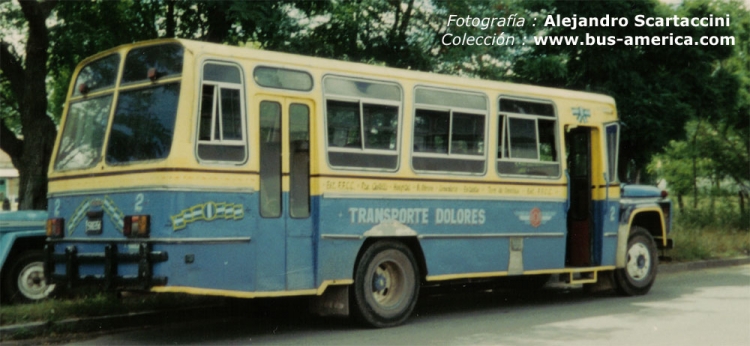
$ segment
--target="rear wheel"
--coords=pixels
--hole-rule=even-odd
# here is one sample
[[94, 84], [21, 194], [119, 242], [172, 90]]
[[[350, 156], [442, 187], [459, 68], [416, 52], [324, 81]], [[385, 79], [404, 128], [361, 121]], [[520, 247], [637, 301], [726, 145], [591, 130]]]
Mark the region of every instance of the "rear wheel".
[[632, 228], [627, 247], [625, 268], [616, 269], [614, 275], [616, 288], [619, 293], [626, 296], [641, 295], [645, 294], [649, 291], [655, 280], [657, 272], [658, 258], [656, 246], [652, 237], [645, 229], [636, 226]]
[[370, 246], [361, 257], [356, 269], [352, 295], [356, 315], [364, 324], [374, 327], [389, 327], [401, 324], [408, 318], [415, 307], [419, 291], [419, 272], [413, 254], [404, 244], [394, 241], [380, 241]]

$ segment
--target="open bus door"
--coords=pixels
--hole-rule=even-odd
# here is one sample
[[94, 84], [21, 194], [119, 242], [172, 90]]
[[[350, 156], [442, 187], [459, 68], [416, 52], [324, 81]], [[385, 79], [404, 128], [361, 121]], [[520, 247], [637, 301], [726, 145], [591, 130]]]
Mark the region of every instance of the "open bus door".
[[273, 96], [260, 96], [254, 104], [259, 113], [260, 148], [259, 146], [260, 165], [259, 218], [258, 229], [253, 240], [257, 245], [256, 263], [257, 267], [257, 291], [290, 290], [312, 288], [314, 284], [313, 267], [312, 225], [310, 191], [310, 132], [311, 114], [314, 108], [310, 100], [284, 98]]
[[[613, 183], [615, 173], [617, 137], [617, 123], [606, 127], [606, 141], [600, 138], [602, 131], [595, 127], [585, 127], [581, 126], [569, 129], [565, 135], [568, 171], [570, 186], [570, 205], [567, 221], [568, 233], [566, 253], [566, 266], [575, 267], [583, 267], [607, 265], [614, 265], [618, 219], [617, 210], [620, 196], [610, 196], [609, 188]], [[605, 165], [605, 157], [610, 161]]]
[[592, 266], [592, 238], [594, 222], [593, 218], [592, 191], [592, 164], [591, 143], [592, 129], [584, 127], [576, 127], [566, 132], [565, 138], [569, 179], [569, 187], [570, 205], [567, 220], [568, 233], [566, 254], [566, 266], [579, 267]]

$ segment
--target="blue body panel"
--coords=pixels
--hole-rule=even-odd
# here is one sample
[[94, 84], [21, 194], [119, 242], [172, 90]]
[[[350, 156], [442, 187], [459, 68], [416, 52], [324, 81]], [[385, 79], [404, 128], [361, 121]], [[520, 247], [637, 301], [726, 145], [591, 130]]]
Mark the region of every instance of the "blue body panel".
[[[326, 280], [351, 279], [358, 254], [365, 240], [388, 219], [396, 220], [407, 233], [394, 236], [412, 236], [417, 238], [423, 251], [429, 276], [504, 272], [509, 270], [511, 238], [523, 239], [522, 266], [524, 271], [565, 269], [568, 201], [550, 201], [329, 198], [311, 197], [311, 214], [309, 218], [296, 219], [285, 216], [274, 218], [260, 218], [257, 193], [240, 193], [145, 191], [84, 196], [55, 197], [50, 200], [49, 216], [65, 218], [65, 240], [54, 244], [56, 253], [64, 253], [66, 246], [75, 245], [79, 253], [102, 253], [107, 243], [118, 242], [118, 253], [138, 253], [137, 244], [127, 244], [122, 233], [122, 220], [125, 215], [151, 215], [151, 232], [152, 250], [166, 252], [169, 260], [153, 265], [153, 275], [167, 277], [167, 286], [176, 286], [254, 292], [272, 292], [318, 288]], [[620, 205], [618, 200], [594, 202], [596, 215], [593, 240], [596, 265], [613, 265], [615, 261], [617, 222], [610, 219], [609, 210]], [[86, 234], [87, 211], [103, 213], [101, 234]], [[79, 275], [103, 275], [102, 265], [80, 265]], [[137, 264], [123, 264], [118, 267], [118, 275], [133, 276], [138, 274]], [[56, 264], [55, 273], [65, 273], [65, 264]], [[288, 210], [288, 195], [284, 194], [282, 211]]]
[[619, 210], [619, 200], [610, 200], [608, 201], [594, 201], [593, 206], [594, 219], [593, 246], [593, 265], [610, 266], [615, 265], [619, 219], [620, 215]]
[[[524, 270], [530, 270], [563, 268], [565, 259], [566, 213], [566, 202], [535, 202], [467, 200], [349, 199], [322, 199], [321, 203], [320, 230], [321, 235], [363, 235], [379, 223], [378, 213], [385, 209], [398, 210], [401, 223], [414, 231], [419, 238], [426, 260], [428, 275], [439, 275], [504, 271], [508, 270], [509, 248], [509, 237], [514, 236], [527, 237], [524, 244]], [[352, 266], [363, 240], [332, 240], [322, 239], [319, 253], [322, 264], [319, 268], [319, 278], [352, 277]], [[535, 207], [541, 211], [541, 223], [535, 227], [530, 224], [529, 215]]]
[[31, 237], [38, 238], [42, 238], [46, 236], [46, 226], [47, 213], [44, 211], [17, 211], [15, 212], [0, 212], [0, 268], [3, 267], [15, 243], [18, 239]]
[[623, 184], [621, 187], [621, 195], [623, 198], [638, 197], [661, 197], [662, 190], [654, 186], [642, 185], [629, 185]]

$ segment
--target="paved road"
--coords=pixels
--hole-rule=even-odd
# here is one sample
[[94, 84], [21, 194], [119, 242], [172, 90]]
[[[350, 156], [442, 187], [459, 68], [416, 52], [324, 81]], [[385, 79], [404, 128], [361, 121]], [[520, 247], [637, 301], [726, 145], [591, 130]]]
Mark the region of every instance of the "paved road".
[[598, 345], [750, 345], [750, 265], [740, 266], [660, 275], [649, 296], [624, 298], [608, 294], [587, 294], [580, 289], [562, 288], [548, 288], [537, 294], [474, 292], [465, 291], [444, 296], [426, 295], [421, 297], [414, 317], [404, 326], [382, 330], [363, 329], [350, 324], [346, 320], [318, 318], [298, 313], [306, 309], [301, 300], [237, 301], [236, 312], [248, 311], [245, 317], [235, 317], [207, 322], [181, 324], [122, 332], [76, 342], [82, 345], [181, 344], [271, 344], [350, 345], [400, 345], [404, 344], [431, 345]]

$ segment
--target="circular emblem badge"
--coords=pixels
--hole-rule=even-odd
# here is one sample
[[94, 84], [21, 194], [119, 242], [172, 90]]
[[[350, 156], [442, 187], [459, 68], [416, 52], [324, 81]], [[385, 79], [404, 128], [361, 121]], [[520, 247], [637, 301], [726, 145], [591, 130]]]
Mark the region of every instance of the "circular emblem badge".
[[537, 206], [530, 211], [530, 216], [529, 218], [531, 226], [536, 228], [540, 226], [542, 222], [542, 213], [541, 211]]

